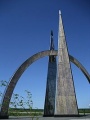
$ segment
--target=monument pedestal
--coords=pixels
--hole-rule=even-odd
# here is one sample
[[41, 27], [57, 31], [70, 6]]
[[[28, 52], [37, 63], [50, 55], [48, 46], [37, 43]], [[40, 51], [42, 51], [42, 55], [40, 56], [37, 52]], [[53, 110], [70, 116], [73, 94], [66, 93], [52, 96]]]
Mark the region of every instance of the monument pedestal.
[[60, 115], [56, 114], [56, 115], [53, 116], [56, 117], [80, 117], [80, 115], [79, 114], [75, 115], [77, 114], [69, 114], [67, 115], [63, 114], [65, 115]]
[[9, 115], [2, 115], [0, 112], [0, 119], [8, 119], [9, 117]]

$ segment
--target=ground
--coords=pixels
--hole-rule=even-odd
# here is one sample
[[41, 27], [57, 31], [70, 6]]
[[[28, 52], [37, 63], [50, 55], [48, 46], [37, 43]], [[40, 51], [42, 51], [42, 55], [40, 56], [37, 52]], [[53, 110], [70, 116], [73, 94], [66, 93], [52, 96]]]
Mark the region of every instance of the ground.
[[[25, 120], [90, 120], [90, 115], [86, 115], [88, 116], [78, 117], [40, 117], [42, 116], [38, 117], [40, 119], [36, 119], [38, 118], [36, 117], [33, 119], [29, 117], [24, 117], [26, 116], [22, 117], [16, 117], [10, 116], [9, 119], [7, 119], [8, 120], [10, 119], [11, 120], [23, 120], [21, 119]], [[1, 118], [1, 120], [2, 120], [2, 119]]]

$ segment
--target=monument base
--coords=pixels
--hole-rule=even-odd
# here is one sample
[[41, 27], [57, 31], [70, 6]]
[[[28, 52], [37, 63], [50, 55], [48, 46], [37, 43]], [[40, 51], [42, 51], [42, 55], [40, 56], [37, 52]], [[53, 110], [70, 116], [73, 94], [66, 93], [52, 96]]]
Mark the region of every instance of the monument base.
[[52, 115], [43, 115], [43, 117], [54, 117], [53, 113]]
[[0, 119], [8, 119], [9, 117], [9, 115], [5, 116], [0, 115]]
[[61, 115], [57, 114], [53, 116], [56, 117], [81, 117], [86, 115], [73, 114], [65, 115]]
[[57, 114], [53, 115], [43, 115], [43, 117], [81, 117], [86, 115], [73, 114], [65, 115], [64, 115]]

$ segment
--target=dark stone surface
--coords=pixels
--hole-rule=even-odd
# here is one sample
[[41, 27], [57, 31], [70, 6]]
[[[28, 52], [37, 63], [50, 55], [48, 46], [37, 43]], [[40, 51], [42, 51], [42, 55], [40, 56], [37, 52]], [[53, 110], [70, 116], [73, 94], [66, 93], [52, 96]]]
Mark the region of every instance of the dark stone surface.
[[58, 115], [54, 115], [54, 117], [82, 117], [87, 115], [85, 115], [73, 114], [67, 114], [69, 115], [65, 114], [67, 115], [63, 114], [65, 115], [56, 114]]
[[[49, 58], [48, 69], [47, 79], [46, 90], [45, 104], [44, 107], [44, 116], [50, 116], [54, 115], [55, 109], [55, 101], [56, 87], [56, 73], [57, 69], [56, 60], [55, 56], [50, 56]], [[54, 57], [54, 59], [52, 58]]]
[[0, 115], [0, 119], [8, 119], [10, 117], [8, 116], [4, 116]]
[[45, 115], [44, 113], [43, 117], [54, 117], [54, 114], [49, 114]]
[[[56, 57], [51, 55], [50, 57], [49, 55], [48, 69], [47, 77], [46, 92], [45, 98], [44, 111], [44, 116], [53, 116], [55, 111], [55, 101], [56, 87], [56, 72], [57, 70]], [[50, 40], [51, 38], [50, 50], [54, 50], [54, 46], [53, 37], [52, 30], [51, 33]]]

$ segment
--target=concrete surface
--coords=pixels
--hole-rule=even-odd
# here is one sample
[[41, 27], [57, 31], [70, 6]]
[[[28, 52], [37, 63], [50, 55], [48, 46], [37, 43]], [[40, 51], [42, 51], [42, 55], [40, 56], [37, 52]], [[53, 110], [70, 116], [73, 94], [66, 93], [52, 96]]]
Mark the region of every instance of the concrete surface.
[[[90, 120], [90, 115], [86, 115], [88, 116], [76, 117], [43, 117], [39, 116], [41, 117], [36, 117], [33, 119], [30, 117], [24, 117], [26, 116], [22, 117], [18, 117], [10, 116], [9, 119], [5, 119], [7, 120], [11, 119], [12, 120]], [[2, 118], [1, 120], [3, 120]], [[38, 118], [40, 119], [37, 119]]]

